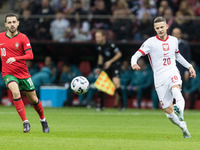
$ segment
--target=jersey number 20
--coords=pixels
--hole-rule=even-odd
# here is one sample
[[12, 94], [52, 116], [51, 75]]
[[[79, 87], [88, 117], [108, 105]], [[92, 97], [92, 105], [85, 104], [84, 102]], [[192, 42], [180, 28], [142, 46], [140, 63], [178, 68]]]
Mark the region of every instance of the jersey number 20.
[[172, 64], [171, 63], [171, 62], [170, 58], [164, 58], [163, 60], [163, 64], [164, 66]]

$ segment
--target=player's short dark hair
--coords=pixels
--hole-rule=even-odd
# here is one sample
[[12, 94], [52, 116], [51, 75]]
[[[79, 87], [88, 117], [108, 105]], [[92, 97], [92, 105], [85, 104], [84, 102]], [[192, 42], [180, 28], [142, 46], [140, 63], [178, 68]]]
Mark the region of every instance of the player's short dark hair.
[[160, 17], [156, 17], [154, 20], [154, 23], [162, 22], [166, 22], [166, 19], [164, 17], [158, 16]]
[[5, 22], [6, 22], [8, 17], [16, 17], [18, 21], [19, 19], [17, 15], [13, 13], [10, 13], [6, 15], [5, 18]]
[[96, 33], [101, 33], [103, 37], [104, 36], [106, 35], [104, 31], [102, 30], [97, 30]]

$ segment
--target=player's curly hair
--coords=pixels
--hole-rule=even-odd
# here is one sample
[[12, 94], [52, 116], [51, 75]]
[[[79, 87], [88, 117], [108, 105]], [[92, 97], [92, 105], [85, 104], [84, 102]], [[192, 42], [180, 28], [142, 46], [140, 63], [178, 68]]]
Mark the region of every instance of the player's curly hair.
[[6, 22], [8, 17], [16, 17], [17, 19], [18, 20], [19, 20], [18, 15], [17, 15], [13, 13], [10, 13], [6, 15], [5, 18], [5, 22]]

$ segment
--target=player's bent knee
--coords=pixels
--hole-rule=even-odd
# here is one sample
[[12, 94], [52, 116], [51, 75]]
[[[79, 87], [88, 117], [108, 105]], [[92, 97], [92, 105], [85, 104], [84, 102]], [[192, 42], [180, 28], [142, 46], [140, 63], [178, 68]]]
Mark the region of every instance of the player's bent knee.
[[34, 98], [30, 100], [32, 104], [37, 104], [39, 102], [38, 98]]
[[21, 96], [19, 91], [18, 91], [13, 91], [11, 92], [14, 99], [22, 97]]
[[173, 105], [170, 105], [170, 106], [164, 109], [164, 110], [166, 114], [170, 114], [173, 113]]

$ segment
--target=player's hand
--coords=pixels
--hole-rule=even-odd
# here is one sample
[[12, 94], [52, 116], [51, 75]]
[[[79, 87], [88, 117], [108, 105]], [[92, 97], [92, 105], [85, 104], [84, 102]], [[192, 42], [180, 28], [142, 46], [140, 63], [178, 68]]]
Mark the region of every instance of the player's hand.
[[141, 69], [138, 64], [134, 64], [132, 67], [133, 70], [140, 70]]
[[196, 78], [196, 72], [192, 66], [189, 68], [190, 76], [191, 77]]
[[108, 69], [111, 65], [112, 63], [110, 61], [106, 61], [104, 65], [104, 69]]
[[100, 74], [101, 70], [100, 68], [96, 68], [95, 70], [95, 74], [98, 75]]
[[13, 57], [11, 57], [7, 59], [9, 60], [6, 61], [7, 64], [11, 64], [17, 60]]

